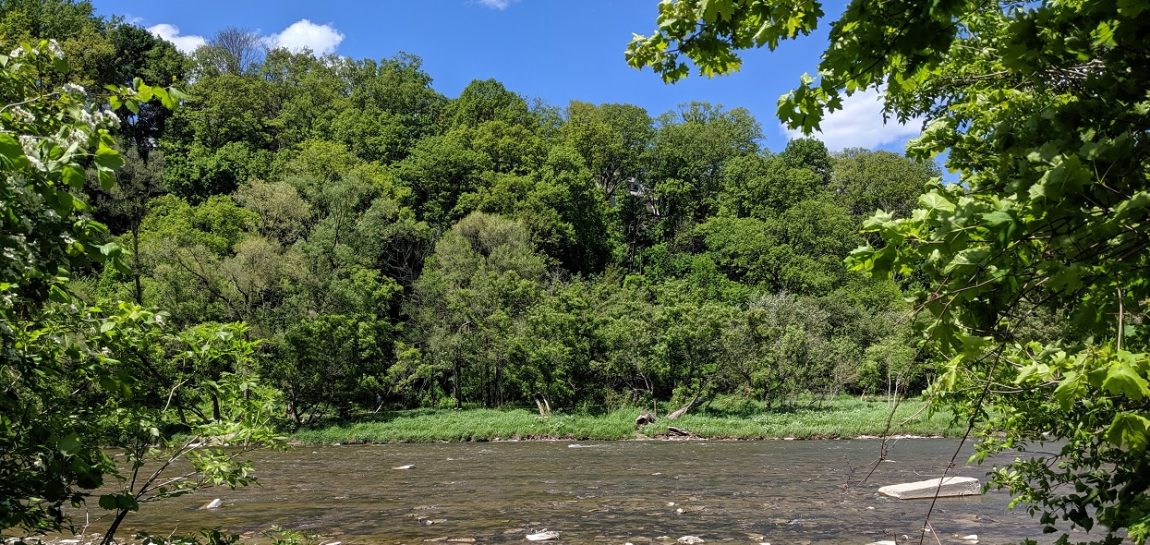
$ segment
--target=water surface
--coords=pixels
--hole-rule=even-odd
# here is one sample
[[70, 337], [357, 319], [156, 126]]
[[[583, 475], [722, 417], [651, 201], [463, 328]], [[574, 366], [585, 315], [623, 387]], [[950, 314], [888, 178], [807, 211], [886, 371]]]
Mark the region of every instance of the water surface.
[[[710, 543], [867, 543], [882, 539], [917, 543], [930, 500], [899, 501], [877, 495], [878, 486], [940, 476], [958, 444], [955, 440], [902, 439], [892, 445], [889, 462], [879, 464], [867, 484], [858, 484], [878, 456], [879, 440], [715, 441], [527, 442], [309, 447], [253, 454], [261, 486], [233, 491], [216, 489], [143, 507], [125, 521], [122, 536], [141, 530], [165, 534], [215, 525], [250, 536], [275, 525], [316, 533], [344, 544], [441, 543], [526, 543], [525, 534], [545, 528], [561, 532], [559, 543], [669, 543], [684, 535], [698, 535]], [[1040, 537], [1040, 527], [1022, 511], [1007, 511], [1008, 495], [993, 491], [979, 497], [939, 499], [930, 522], [941, 543], [963, 543], [959, 537], [977, 533], [980, 544], [1011, 543], [1026, 537]], [[986, 467], [966, 467], [967, 448], [950, 474], [984, 478]], [[211, 511], [196, 509], [213, 498], [222, 498], [222, 507]]]

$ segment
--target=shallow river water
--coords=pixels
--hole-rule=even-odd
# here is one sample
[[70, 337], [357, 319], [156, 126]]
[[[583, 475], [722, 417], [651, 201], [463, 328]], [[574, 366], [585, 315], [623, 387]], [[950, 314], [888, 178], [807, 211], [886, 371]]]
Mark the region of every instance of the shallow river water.
[[[252, 535], [275, 525], [323, 535], [323, 543], [339, 540], [345, 545], [387, 543], [526, 543], [525, 534], [544, 529], [560, 531], [559, 543], [672, 543], [681, 536], [697, 535], [709, 543], [830, 543], [863, 544], [879, 540], [917, 543], [930, 500], [893, 500], [876, 494], [878, 486], [940, 476], [958, 443], [952, 440], [901, 439], [866, 484], [857, 484], [878, 456], [879, 440], [721, 441], [529, 442], [309, 447], [253, 455], [261, 485], [235, 491], [216, 489], [143, 507], [124, 522], [122, 537], [141, 530], [164, 534], [212, 526]], [[1022, 511], [1007, 511], [1008, 495], [993, 491], [978, 497], [939, 499], [930, 521], [941, 543], [966, 543], [959, 537], [976, 534], [981, 544], [1016, 542], [1026, 537], [1041, 538], [1039, 525]], [[964, 466], [967, 448], [950, 474], [983, 478], [987, 467]], [[197, 509], [213, 498], [223, 499], [218, 510]], [[925, 543], [938, 543], [928, 534]]]

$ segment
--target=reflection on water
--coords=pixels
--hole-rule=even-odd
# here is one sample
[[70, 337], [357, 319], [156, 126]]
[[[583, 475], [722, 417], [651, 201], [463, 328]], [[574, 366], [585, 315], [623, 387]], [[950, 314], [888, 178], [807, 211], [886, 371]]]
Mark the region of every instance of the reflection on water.
[[[878, 540], [917, 541], [930, 502], [887, 499], [874, 493], [879, 486], [939, 476], [958, 443], [951, 440], [903, 439], [893, 445], [888, 463], [880, 464], [866, 485], [847, 485], [863, 477], [878, 455], [878, 440], [721, 442], [717, 441], [635, 441], [600, 443], [541, 442], [302, 447], [283, 452], [256, 453], [255, 460], [261, 486], [234, 491], [220, 489], [149, 505], [125, 520], [122, 537], [142, 530], [159, 535], [217, 525], [235, 533], [256, 533], [275, 525], [316, 533], [345, 544], [451, 542], [526, 543], [525, 534], [545, 528], [561, 532], [560, 543], [673, 543], [678, 536], [698, 535], [710, 543], [867, 543]], [[1024, 537], [1040, 537], [1040, 527], [1022, 511], [1006, 512], [1007, 495], [992, 491], [981, 497], [940, 499], [930, 521], [942, 543], [964, 543], [958, 537], [976, 533], [981, 544], [1015, 542]], [[951, 474], [983, 478], [985, 468], [959, 466]], [[195, 509], [217, 496], [224, 503], [213, 511]]]

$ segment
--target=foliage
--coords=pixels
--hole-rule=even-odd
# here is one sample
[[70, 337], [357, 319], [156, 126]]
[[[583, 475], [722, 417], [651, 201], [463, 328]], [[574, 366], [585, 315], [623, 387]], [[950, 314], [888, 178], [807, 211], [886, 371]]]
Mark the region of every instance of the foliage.
[[[497, 407], [511, 410], [515, 423], [468, 431], [445, 427], [453, 437], [482, 437], [530, 428], [533, 434], [617, 437], [633, 434], [633, 417], [622, 410], [736, 396], [749, 406], [788, 410], [839, 394], [885, 391], [892, 376], [900, 391], [920, 389], [927, 362], [910, 357], [909, 319], [896, 283], [868, 281], [840, 264], [858, 242], [857, 222], [876, 203], [903, 202], [934, 173], [898, 156], [831, 155], [818, 140], [794, 140], [778, 155], [762, 149], [762, 127], [745, 110], [695, 102], [655, 117], [635, 105], [570, 103], [565, 109], [528, 101], [496, 80], [474, 81], [457, 98], [440, 95], [412, 54], [374, 60], [264, 49], [246, 31], [229, 29], [189, 57], [137, 27], [98, 18], [78, 2], [77, 9], [4, 19], [7, 30], [21, 23], [59, 29], [89, 54], [75, 78], [132, 86], [123, 98], [109, 98], [108, 134], [119, 126], [121, 149], [106, 141], [121, 184], [101, 189], [98, 160], [78, 158], [77, 203], [55, 233], [71, 232], [70, 245], [42, 259], [68, 261], [41, 278], [36, 304], [73, 289], [74, 311], [97, 320], [122, 312], [165, 322], [127, 325], [119, 350], [138, 349], [116, 361], [153, 361], [157, 374], [141, 378], [132, 391], [143, 396], [131, 414], [158, 422], [154, 442], [129, 420], [103, 424], [99, 444], [184, 451], [168, 438], [235, 417], [233, 409], [255, 400], [263, 422], [304, 429], [333, 423], [343, 426], [416, 407]], [[38, 306], [12, 320], [32, 333], [53, 324]], [[214, 460], [212, 467], [232, 474], [237, 485], [251, 476], [239, 461]], [[80, 257], [78, 240], [94, 259], [130, 247], [132, 259], [102, 263]], [[134, 75], [179, 83], [187, 95], [141, 84]], [[116, 493], [121, 514], [140, 490], [130, 486]], [[155, 413], [163, 392], [175, 392], [171, 412]], [[52, 235], [52, 229], [22, 224], [29, 236]], [[404, 437], [434, 437], [433, 429], [403, 431]], [[732, 435], [760, 436], [756, 423]], [[227, 542], [223, 532], [193, 539]], [[37, 220], [34, 206], [13, 216]], [[725, 425], [706, 420], [702, 429], [722, 431]], [[102, 302], [132, 299], [142, 308]], [[42, 384], [54, 396], [65, 382]], [[36, 80], [51, 89], [56, 74]], [[182, 103], [173, 113], [163, 101]]]
[[[166, 316], [127, 303], [85, 304], [64, 289], [69, 275], [95, 263], [122, 268], [117, 244], [105, 241], [106, 227], [92, 219], [81, 195], [88, 166], [106, 190], [116, 182], [113, 171], [124, 163], [109, 133], [119, 122], [109, 108], [101, 108], [79, 85], [50, 83], [68, 68], [56, 43], [44, 41], [35, 46], [27, 44], [0, 58], [0, 167], [3, 173], [3, 265], [0, 270], [0, 372], [4, 379], [0, 408], [0, 527], [35, 532], [58, 530], [66, 520], [63, 504], [81, 505], [110, 476], [125, 477], [123, 488], [99, 496], [98, 505], [117, 514], [103, 541], [110, 543], [120, 521], [143, 501], [179, 494], [206, 485], [242, 486], [251, 480], [247, 466], [234, 460], [238, 452], [199, 448], [210, 437], [245, 445], [274, 443], [272, 416], [277, 411], [276, 392], [261, 385], [251, 370], [252, 341], [244, 340], [242, 325], [215, 327], [205, 324], [179, 334], [168, 331]], [[115, 88], [110, 107], [136, 111], [154, 98], [170, 109], [181, 94], [136, 80], [131, 88]], [[195, 470], [183, 477], [166, 475], [162, 470], [186, 454]], [[129, 464], [125, 475], [104, 449], [108, 447], [123, 449]], [[168, 461], [147, 478], [138, 474], [154, 455]], [[170, 441], [174, 431], [194, 438], [181, 446]]]
[[[1125, 532], [1136, 544], [1150, 539], [1150, 482], [1145, 479], [1150, 416], [1145, 315], [1150, 294], [1146, 280], [1148, 152], [1145, 128], [1149, 112], [1145, 5], [1138, 2], [985, 2], [852, 2], [833, 27], [817, 80], [804, 75], [798, 88], [780, 99], [779, 117], [792, 127], [814, 130], [825, 111], [841, 108], [842, 96], [875, 87], [885, 90], [886, 112], [901, 120], [925, 115], [928, 127], [908, 151], [920, 159], [948, 150], [948, 166], [962, 173], [961, 184], [934, 184], [907, 216], [895, 216], [907, 191], [865, 223], [875, 242], [852, 255], [851, 264], [876, 276], [917, 274], [926, 284], [916, 295], [931, 348], [946, 362], [933, 391], [973, 421], [990, 417], [989, 428], [1004, 430], [1004, 437], [985, 437], [978, 456], [1051, 438], [1063, 441], [1056, 455], [1019, 461], [994, 472], [992, 484], [1007, 488], [1054, 533], [1065, 523], [1087, 529], [1102, 525], [1101, 543], [1118, 543]], [[687, 74], [683, 54], [708, 75], [738, 68], [737, 49], [767, 45], [813, 30], [823, 12], [818, 2], [728, 1], [683, 0], [661, 4], [658, 31], [633, 41], [628, 53], [634, 66], [650, 65], [671, 81]], [[1058, 340], [1025, 337], [1033, 313], [1062, 317], [1068, 334]]]

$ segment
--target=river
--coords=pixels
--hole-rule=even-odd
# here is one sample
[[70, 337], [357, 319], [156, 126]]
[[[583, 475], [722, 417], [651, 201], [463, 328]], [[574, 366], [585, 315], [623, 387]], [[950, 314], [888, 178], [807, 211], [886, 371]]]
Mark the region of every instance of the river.
[[[954, 440], [904, 439], [894, 442], [888, 462], [880, 463], [866, 484], [858, 484], [878, 456], [879, 440], [729, 441], [515, 442], [298, 447], [287, 451], [253, 453], [260, 485], [234, 491], [219, 488], [144, 506], [125, 521], [121, 537], [142, 530], [160, 534], [216, 526], [251, 537], [274, 525], [320, 534], [324, 543], [340, 540], [344, 545], [398, 543], [526, 543], [525, 534], [545, 528], [561, 532], [557, 543], [672, 543], [681, 536], [696, 535], [708, 542], [795, 544], [837, 543], [862, 544], [880, 540], [917, 543], [930, 500], [893, 500], [876, 494], [878, 486], [939, 476], [959, 444]], [[982, 496], [940, 499], [930, 520], [938, 541], [928, 533], [925, 543], [971, 543], [960, 538], [975, 533], [980, 544], [1009, 543], [1028, 537], [1041, 539], [1040, 526], [1022, 510], [1007, 511], [1008, 495], [993, 491]], [[950, 474], [983, 478], [987, 467], [966, 467], [967, 447]], [[214, 497], [223, 500], [218, 510], [197, 509]]]

